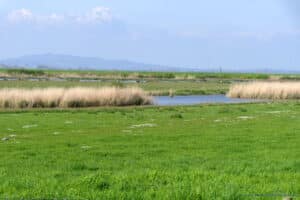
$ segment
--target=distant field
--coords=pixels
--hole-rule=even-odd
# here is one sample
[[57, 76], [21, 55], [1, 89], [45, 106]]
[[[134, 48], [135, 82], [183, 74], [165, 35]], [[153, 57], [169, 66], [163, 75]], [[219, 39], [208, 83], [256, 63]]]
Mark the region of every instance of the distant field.
[[228, 92], [231, 84], [236, 82], [261, 81], [287, 80], [291, 81], [300, 79], [300, 75], [261, 74], [241, 73], [212, 73], [190, 72], [140, 72], [118, 71], [94, 71], [48, 70], [8, 69], [0, 69], [0, 88], [12, 87], [23, 88], [32, 88], [36, 87], [40, 88], [51, 87], [100, 87], [107, 86], [130, 87], [139, 87], [145, 90], [152, 95], [193, 95], [224, 94]]
[[0, 88], [36, 88], [59, 87], [100, 87], [107, 86], [130, 87], [139, 87], [154, 95], [169, 95], [170, 92], [179, 95], [202, 94], [225, 94], [228, 90], [231, 82], [213, 81], [204, 81], [200, 82], [192, 81], [155, 81], [139, 82], [141, 83], [131, 82], [110, 81], [100, 82], [102, 81], [94, 82], [81, 82], [77, 80], [69, 81], [30, 81], [26, 80], [20, 81], [17, 80], [13, 81], [0, 81]]
[[36, 87], [42, 88], [47, 87], [100, 87], [107, 86], [130, 87], [139, 87], [154, 95], [186, 95], [209, 94], [223, 94], [227, 93], [231, 84], [238, 82], [258, 81], [290, 80], [288, 81], [300, 80], [300, 75], [276, 74], [232, 73], [179, 72], [140, 72], [118, 71], [93, 71], [59, 70], [41, 70], [19, 69], [0, 69], [0, 88], [11, 87], [31, 88]]
[[29, 199], [33, 198], [86, 199], [236, 199], [240, 200], [267, 199], [281, 199], [286, 194], [299, 195], [300, 169], [300, 134], [300, 103], [266, 103], [256, 104], [171, 107], [89, 109], [79, 110], [31, 111], [1, 112], [0, 123], [0, 192], [1, 198]]
[[90, 71], [68, 70], [41, 70], [19, 69], [0, 69], [0, 73], [2, 73], [2, 76], [19, 76], [46, 77], [51, 77], [74, 78], [99, 78], [130, 79], [180, 79], [184, 80], [193, 79], [258, 79], [281, 78], [300, 78], [300, 76], [294, 75], [272, 75], [266, 74], [244, 73], [220, 73], [198, 72], [149, 72], [115, 71]]

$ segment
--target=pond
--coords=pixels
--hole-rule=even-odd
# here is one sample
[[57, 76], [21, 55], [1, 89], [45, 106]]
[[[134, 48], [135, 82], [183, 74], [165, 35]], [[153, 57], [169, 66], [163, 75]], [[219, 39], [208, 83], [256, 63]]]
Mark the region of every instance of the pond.
[[172, 105], [191, 105], [196, 104], [215, 103], [241, 103], [256, 102], [260, 100], [248, 99], [229, 98], [224, 95], [191, 95], [189, 96], [176, 96], [172, 97], [166, 96], [158, 96], [154, 97], [154, 101], [155, 105], [165, 106]]

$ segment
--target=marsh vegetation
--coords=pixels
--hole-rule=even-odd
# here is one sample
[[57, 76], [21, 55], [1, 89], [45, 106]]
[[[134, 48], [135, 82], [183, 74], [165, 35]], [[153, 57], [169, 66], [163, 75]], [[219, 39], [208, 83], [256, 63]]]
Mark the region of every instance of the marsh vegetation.
[[141, 105], [145, 105], [152, 104], [152, 98], [145, 93], [142, 89], [136, 88], [120, 88], [114, 87], [92, 88], [74, 87], [76, 88], [64, 88], [24, 89], [18, 88], [0, 89], [0, 108], [48, 108], [61, 107], [65, 108], [70, 107], [86, 107], [109, 106], [120, 106]]
[[231, 87], [227, 95], [232, 98], [238, 98], [259, 99], [300, 99], [300, 82], [250, 82], [252, 83], [248, 83], [236, 84], [232, 86]]

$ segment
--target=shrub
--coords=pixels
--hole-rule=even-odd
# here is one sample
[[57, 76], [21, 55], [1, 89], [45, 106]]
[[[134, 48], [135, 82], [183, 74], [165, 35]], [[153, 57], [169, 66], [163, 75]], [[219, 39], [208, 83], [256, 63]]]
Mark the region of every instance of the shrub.
[[27, 69], [9, 69], [6, 71], [10, 74], [22, 74], [29, 75], [38, 76], [45, 75], [45, 72], [43, 70]]

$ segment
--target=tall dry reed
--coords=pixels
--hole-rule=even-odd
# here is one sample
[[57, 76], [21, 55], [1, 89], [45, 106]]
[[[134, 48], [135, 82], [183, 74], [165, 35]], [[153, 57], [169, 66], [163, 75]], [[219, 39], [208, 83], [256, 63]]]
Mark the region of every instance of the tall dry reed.
[[236, 84], [232, 86], [227, 94], [228, 97], [235, 98], [239, 98], [260, 99], [300, 99], [300, 82], [254, 82], [250, 83]]
[[145, 105], [152, 104], [152, 98], [149, 96], [142, 90], [138, 88], [118, 88], [114, 87], [94, 88], [90, 88], [79, 87], [75, 88], [71, 88], [67, 89], [59, 88], [33, 89], [0, 89], [0, 108], [41, 108], [64, 107], [85, 107], [108, 106], [118, 106], [141, 105]]

